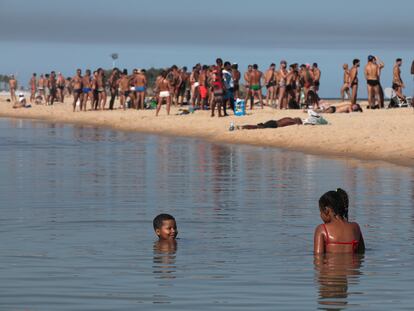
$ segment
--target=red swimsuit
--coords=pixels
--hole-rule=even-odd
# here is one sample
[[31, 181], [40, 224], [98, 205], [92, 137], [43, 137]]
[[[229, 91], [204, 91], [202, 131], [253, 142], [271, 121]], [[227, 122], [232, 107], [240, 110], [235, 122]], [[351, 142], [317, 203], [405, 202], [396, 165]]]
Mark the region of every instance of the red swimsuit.
[[325, 231], [326, 235], [326, 249], [329, 244], [346, 245], [352, 245], [352, 250], [354, 254], [357, 251], [359, 243], [359, 241], [355, 240], [350, 241], [352, 242], [330, 242], [329, 239], [329, 235], [325, 224], [323, 224], [323, 227]]

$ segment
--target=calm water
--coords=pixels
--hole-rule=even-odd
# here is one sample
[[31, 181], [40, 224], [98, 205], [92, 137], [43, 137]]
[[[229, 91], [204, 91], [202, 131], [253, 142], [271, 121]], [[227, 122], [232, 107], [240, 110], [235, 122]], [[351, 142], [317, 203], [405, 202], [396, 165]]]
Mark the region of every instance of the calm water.
[[[2, 201], [0, 223], [0, 310], [316, 310], [352, 309], [357, 310], [412, 310], [414, 273], [414, 170], [378, 163], [367, 163], [351, 160], [337, 160], [268, 148], [220, 145], [196, 140], [117, 132], [103, 129], [2, 119], [0, 123], [0, 197]], [[314, 227], [320, 223], [317, 201], [321, 193], [340, 186], [348, 190], [351, 198], [350, 218], [357, 220], [363, 229], [368, 249], [364, 257], [336, 257], [314, 258], [312, 252]], [[176, 216], [180, 232], [177, 247], [157, 245], [151, 223], [155, 214], [166, 211]]]

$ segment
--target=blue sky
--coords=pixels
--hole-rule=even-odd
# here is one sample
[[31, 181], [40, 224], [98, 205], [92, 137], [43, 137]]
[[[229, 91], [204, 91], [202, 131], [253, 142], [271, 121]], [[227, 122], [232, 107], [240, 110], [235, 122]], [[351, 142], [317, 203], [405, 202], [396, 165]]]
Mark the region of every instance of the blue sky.
[[[322, 77], [321, 94], [328, 97], [337, 96], [342, 77], [341, 67], [344, 62], [351, 63], [353, 58], [361, 58], [363, 65], [368, 54], [377, 55], [385, 61], [386, 67], [383, 73], [383, 84], [390, 85], [392, 65], [396, 57], [402, 57], [405, 61], [403, 68], [408, 93], [412, 93], [412, 79], [409, 74], [410, 64], [414, 57], [414, 42], [412, 38], [414, 1], [354, 0], [314, 0], [276, 1], [258, 0], [249, 2], [228, 0], [191, 1], [187, 0], [165, 1], [129, 0], [111, 1], [73, 0], [69, 1], [45, 0], [0, 0], [0, 42], [2, 49], [0, 63], [1, 73], [17, 73], [20, 80], [26, 82], [32, 72], [62, 71], [65, 75], [72, 75], [77, 67], [86, 68], [111, 67], [112, 62], [109, 56], [112, 52], [118, 52], [120, 56], [117, 66], [124, 68], [164, 67], [174, 64], [190, 66], [197, 62], [212, 63], [217, 56], [239, 63], [243, 70], [249, 63], [258, 63], [263, 70], [271, 63], [285, 59], [289, 62], [318, 62], [323, 73]], [[361, 86], [361, 94], [365, 94], [365, 87]]]

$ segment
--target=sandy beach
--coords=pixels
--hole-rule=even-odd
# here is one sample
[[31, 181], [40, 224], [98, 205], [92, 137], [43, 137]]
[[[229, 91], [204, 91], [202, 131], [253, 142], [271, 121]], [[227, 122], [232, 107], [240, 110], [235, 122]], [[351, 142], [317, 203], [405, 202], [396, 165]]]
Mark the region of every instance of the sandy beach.
[[[6, 101], [6, 97], [0, 97], [0, 117], [27, 118], [48, 121], [108, 127], [120, 130], [133, 131], [167, 135], [194, 137], [222, 143], [236, 143], [263, 146], [277, 147], [309, 153], [360, 159], [381, 160], [401, 165], [414, 166], [414, 110], [410, 108], [375, 111], [366, 110], [362, 113], [342, 114], [326, 114], [325, 117], [331, 124], [322, 126], [293, 126], [276, 129], [246, 130], [238, 130], [231, 132], [227, 129], [232, 121], [237, 125], [248, 124], [255, 124], [272, 119], [277, 119], [288, 116], [305, 118], [306, 114], [298, 110], [288, 110], [282, 111], [269, 108], [247, 111], [248, 115], [241, 117], [211, 118], [208, 111], [198, 111], [189, 115], [175, 115], [179, 110], [173, 107], [171, 116], [167, 116], [163, 106], [159, 117], [155, 117], [155, 110], [140, 111], [128, 110], [73, 112], [69, 100], [63, 104], [59, 103], [52, 106], [35, 105], [31, 108], [19, 109], [13, 109], [12, 104]], [[362, 102], [363, 108], [367, 104]]]

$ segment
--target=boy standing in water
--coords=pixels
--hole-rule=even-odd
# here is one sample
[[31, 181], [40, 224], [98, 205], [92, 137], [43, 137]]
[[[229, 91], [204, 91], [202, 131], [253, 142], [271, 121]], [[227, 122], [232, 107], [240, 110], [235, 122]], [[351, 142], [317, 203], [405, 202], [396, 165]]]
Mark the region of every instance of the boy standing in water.
[[174, 217], [168, 214], [160, 214], [154, 218], [153, 222], [153, 226], [154, 230], [160, 241], [174, 241], [176, 238], [178, 234], [176, 222]]

